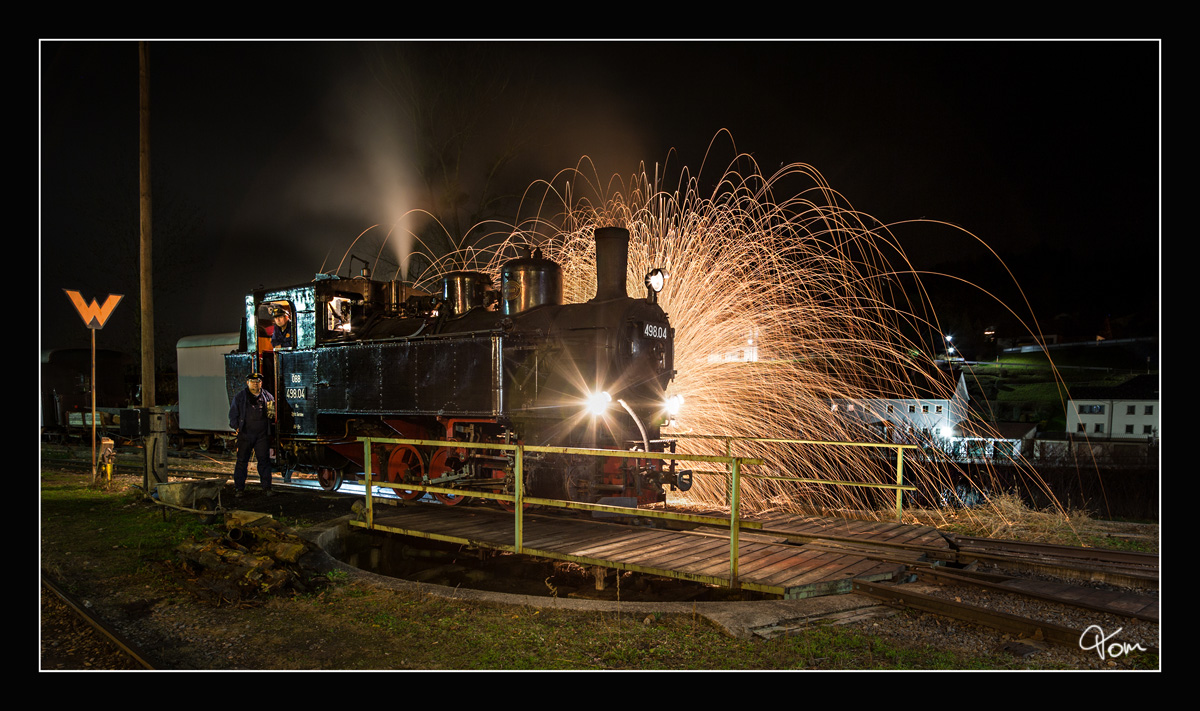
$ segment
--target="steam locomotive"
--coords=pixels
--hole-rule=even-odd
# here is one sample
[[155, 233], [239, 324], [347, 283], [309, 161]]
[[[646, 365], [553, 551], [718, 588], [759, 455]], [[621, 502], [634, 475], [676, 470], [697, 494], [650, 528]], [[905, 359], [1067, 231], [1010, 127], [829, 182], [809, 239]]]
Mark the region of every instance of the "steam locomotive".
[[[666, 389], [674, 376], [674, 331], [656, 296], [663, 275], [657, 270], [648, 275], [645, 298], [630, 297], [626, 290], [629, 232], [621, 228], [595, 229], [597, 294], [585, 303], [563, 304], [562, 267], [535, 250], [503, 264], [497, 289], [483, 272], [460, 271], [444, 274], [435, 292], [419, 291], [402, 283], [321, 275], [308, 284], [257, 290], [245, 296], [245, 314], [237, 349], [225, 356], [225, 384], [230, 398], [244, 387], [248, 373], [262, 372], [265, 388], [276, 397], [276, 470], [315, 473], [324, 488], [337, 488], [345, 472], [362, 471], [366, 457], [360, 437], [437, 440], [437, 446], [381, 444], [370, 452], [373, 476], [398, 484], [426, 484], [452, 488], [463, 493], [434, 495], [445, 504], [457, 504], [479, 491], [513, 493], [515, 482], [511, 451], [455, 446], [462, 441], [664, 452], [674, 451], [674, 443], [659, 436], [667, 415]], [[687, 489], [691, 475], [657, 459], [525, 453], [522, 470], [525, 495], [632, 506], [664, 500], [666, 488]], [[293, 325], [294, 346], [272, 349], [269, 335], [276, 310], [287, 312]], [[418, 499], [423, 492], [397, 489], [401, 498]]]

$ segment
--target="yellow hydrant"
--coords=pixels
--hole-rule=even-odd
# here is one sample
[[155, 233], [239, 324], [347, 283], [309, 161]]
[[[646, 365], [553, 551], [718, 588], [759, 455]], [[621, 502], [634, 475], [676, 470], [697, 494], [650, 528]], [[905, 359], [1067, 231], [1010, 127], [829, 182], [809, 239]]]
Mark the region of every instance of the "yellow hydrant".
[[100, 450], [98, 454], [98, 460], [100, 467], [104, 473], [106, 482], [111, 482], [116, 457], [115, 452], [115, 443], [111, 438], [105, 437], [101, 439]]

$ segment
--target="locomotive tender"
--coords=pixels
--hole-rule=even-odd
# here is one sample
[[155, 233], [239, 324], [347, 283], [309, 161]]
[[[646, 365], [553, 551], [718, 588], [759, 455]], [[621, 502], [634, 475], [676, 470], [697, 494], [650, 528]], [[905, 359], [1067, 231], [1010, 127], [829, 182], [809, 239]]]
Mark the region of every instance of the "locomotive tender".
[[[446, 486], [464, 491], [462, 496], [435, 494], [444, 504], [459, 503], [473, 491], [513, 492], [512, 452], [453, 446], [463, 441], [665, 452], [675, 445], [659, 437], [666, 417], [666, 388], [674, 376], [673, 329], [656, 299], [661, 273], [648, 274], [646, 298], [631, 298], [626, 291], [629, 232], [622, 228], [596, 228], [597, 294], [586, 303], [564, 304], [561, 267], [537, 253], [505, 262], [497, 290], [483, 272], [459, 271], [443, 275], [438, 293], [421, 292], [401, 283], [321, 275], [309, 284], [253, 291], [245, 298], [245, 316], [238, 349], [225, 356], [227, 392], [232, 399], [250, 372], [262, 372], [265, 386], [277, 399], [276, 467], [284, 472], [312, 471], [325, 488], [337, 488], [344, 473], [364, 466], [361, 436], [445, 441], [445, 446], [378, 445], [371, 453], [374, 476], [392, 482]], [[526, 453], [523, 463], [525, 493], [532, 496], [633, 505], [665, 500], [665, 487], [688, 489], [691, 475], [655, 459]], [[271, 350], [271, 315], [278, 308], [291, 314], [295, 346]], [[401, 498], [418, 499], [423, 492], [395, 489]]]

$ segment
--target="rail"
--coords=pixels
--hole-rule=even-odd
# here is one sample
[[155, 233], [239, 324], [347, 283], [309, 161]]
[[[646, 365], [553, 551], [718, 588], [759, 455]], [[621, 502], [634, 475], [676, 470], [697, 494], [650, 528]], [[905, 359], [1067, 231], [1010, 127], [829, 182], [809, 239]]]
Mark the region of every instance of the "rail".
[[71, 595], [56, 581], [47, 572], [43, 570], [41, 574], [42, 584], [49, 590], [78, 618], [87, 623], [116, 647], [123, 654], [145, 669], [152, 670], [156, 668], [154, 663], [148, 659], [146, 655], [124, 637], [104, 622], [100, 617]]
[[[368, 529], [374, 528], [374, 487], [478, 497], [512, 503], [515, 516], [515, 530], [514, 545], [498, 547], [519, 554], [526, 552], [523, 543], [524, 515], [525, 505], [535, 505], [682, 521], [730, 527], [730, 584], [737, 586], [738, 545], [740, 529], [760, 530], [761, 523], [740, 520], [738, 494], [742, 465], [762, 465], [763, 459], [714, 455], [696, 455], [665, 452], [648, 452], [513, 444], [391, 438], [363, 438], [366, 499], [365, 522]], [[530, 452], [568, 455], [722, 463], [728, 465], [734, 484], [729, 520], [717, 517], [525, 496], [522, 482], [525, 454]], [[460, 489], [424, 484], [373, 481], [371, 447], [376, 444], [485, 449], [513, 452], [514, 494], [472, 490], [467, 493]]]
[[[725, 435], [685, 434], [669, 434], [672, 439], [698, 439], [724, 441], [726, 445], [726, 456], [732, 457], [733, 442], [752, 442], [774, 444], [796, 444], [872, 448], [888, 448], [896, 450], [896, 484], [889, 484], [822, 479], [759, 474], [751, 474], [754, 478], [812, 484], [885, 489], [895, 489], [895, 513], [897, 522], [902, 521], [902, 499], [904, 491], [916, 491], [916, 487], [903, 484], [904, 449], [919, 449], [918, 445], [906, 444], [828, 441], [775, 438], [746, 437]], [[729, 488], [732, 493], [733, 489], [732, 483]]]

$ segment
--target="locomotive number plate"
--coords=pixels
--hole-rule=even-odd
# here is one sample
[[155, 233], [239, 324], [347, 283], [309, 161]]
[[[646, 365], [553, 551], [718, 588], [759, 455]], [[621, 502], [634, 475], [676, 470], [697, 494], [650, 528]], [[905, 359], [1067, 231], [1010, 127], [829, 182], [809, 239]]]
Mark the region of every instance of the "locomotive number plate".
[[302, 387], [287, 387], [285, 393], [285, 397], [290, 400], [302, 400], [306, 399], [306, 388]]
[[663, 324], [643, 323], [643, 336], [648, 338], [665, 339], [669, 338], [669, 326]]

